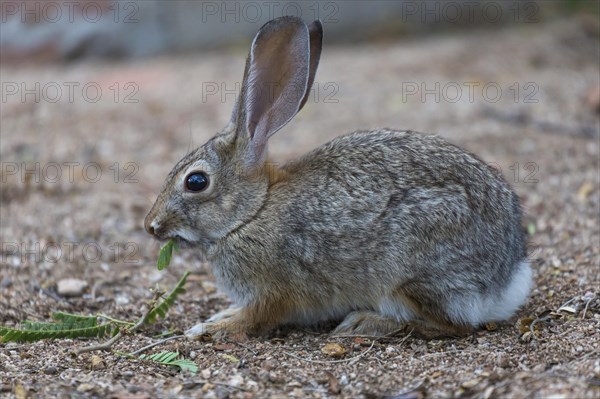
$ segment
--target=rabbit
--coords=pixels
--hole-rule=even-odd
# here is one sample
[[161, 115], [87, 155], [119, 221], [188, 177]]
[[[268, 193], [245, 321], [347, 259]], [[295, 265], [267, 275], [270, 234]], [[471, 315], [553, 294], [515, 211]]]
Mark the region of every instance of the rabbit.
[[317, 20], [307, 26], [300, 18], [287, 16], [268, 21], [255, 35], [246, 63], [242, 88], [227, 126], [202, 146], [189, 153], [170, 171], [162, 191], [144, 221], [146, 231], [160, 240], [175, 239], [180, 245], [199, 249], [209, 261], [219, 288], [229, 296], [234, 305], [186, 331], [187, 336], [261, 335], [284, 325], [312, 325], [323, 322], [341, 321], [332, 333], [339, 335], [387, 335], [412, 324], [451, 335], [467, 333], [485, 323], [509, 319], [527, 299], [532, 285], [532, 273], [526, 254], [519, 199], [498, 171], [475, 156], [438, 136], [406, 130], [380, 129], [357, 131], [337, 138], [280, 167], [268, 161], [267, 140], [290, 121], [305, 105], [319, 63], [323, 35], [322, 24]]

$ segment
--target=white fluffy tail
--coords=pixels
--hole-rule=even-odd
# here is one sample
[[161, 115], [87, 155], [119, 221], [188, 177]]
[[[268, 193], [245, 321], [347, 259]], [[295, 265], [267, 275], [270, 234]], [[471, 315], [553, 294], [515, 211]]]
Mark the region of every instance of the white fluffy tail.
[[448, 312], [451, 318], [458, 323], [466, 323], [474, 325], [479, 325], [483, 323], [494, 321], [499, 321], [509, 319], [526, 301], [532, 287], [532, 271], [529, 262], [523, 260], [518, 266], [508, 285], [500, 295], [477, 295], [459, 298], [450, 305]]

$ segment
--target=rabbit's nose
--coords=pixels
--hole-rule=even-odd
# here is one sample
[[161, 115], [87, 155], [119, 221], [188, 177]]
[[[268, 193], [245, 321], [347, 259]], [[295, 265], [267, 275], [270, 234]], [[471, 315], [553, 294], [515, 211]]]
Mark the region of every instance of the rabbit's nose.
[[145, 221], [144, 226], [147, 232], [151, 235], [155, 235], [156, 233], [156, 231], [159, 227], [158, 223], [154, 220], [150, 220], [148, 217]]

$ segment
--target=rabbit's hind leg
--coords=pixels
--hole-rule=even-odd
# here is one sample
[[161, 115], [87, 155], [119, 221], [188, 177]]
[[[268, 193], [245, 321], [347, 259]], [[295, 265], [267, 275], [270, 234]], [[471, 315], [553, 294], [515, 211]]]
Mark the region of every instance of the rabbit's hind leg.
[[416, 317], [413, 311], [401, 297], [385, 297], [381, 299], [376, 307], [377, 311], [372, 310], [356, 311], [348, 314], [339, 326], [332, 332], [337, 335], [365, 335], [380, 336], [392, 334], [399, 331], [403, 331], [407, 327], [407, 323], [415, 319]]
[[381, 302], [384, 306], [380, 306], [381, 313], [389, 314], [408, 323], [407, 331], [422, 338], [429, 339], [448, 337], [464, 336], [474, 331], [476, 324], [465, 322], [461, 320], [458, 322], [449, 315], [445, 306], [434, 298], [439, 297], [443, 297], [443, 294], [435, 295], [424, 285], [403, 284], [397, 291], [394, 299], [386, 302]]
[[383, 315], [374, 311], [355, 311], [348, 314], [345, 318], [336, 328], [331, 335], [346, 336], [352, 336], [356, 335], [363, 336], [380, 336], [389, 335], [403, 329], [407, 325], [392, 317]]

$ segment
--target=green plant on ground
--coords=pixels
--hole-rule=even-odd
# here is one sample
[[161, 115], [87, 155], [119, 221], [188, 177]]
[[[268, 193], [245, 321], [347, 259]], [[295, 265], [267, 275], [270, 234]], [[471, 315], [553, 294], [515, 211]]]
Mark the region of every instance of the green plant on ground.
[[190, 373], [196, 374], [198, 370], [198, 366], [192, 361], [187, 359], [177, 359], [180, 353], [176, 352], [170, 352], [165, 351], [149, 355], [144, 354], [139, 356], [139, 359], [145, 360], [149, 360], [165, 365], [178, 367], [182, 371], [186, 370], [192, 372]]
[[[155, 297], [148, 311], [135, 322], [120, 320], [101, 314], [85, 316], [56, 311], [52, 315], [53, 322], [45, 322], [23, 321], [19, 328], [6, 327], [0, 326], [0, 343], [15, 342], [33, 342], [45, 339], [76, 338], [111, 338], [101, 344], [80, 348], [75, 351], [76, 354], [98, 350], [108, 349], [124, 335], [133, 333], [144, 326], [154, 323], [159, 317], [164, 319], [169, 310], [175, 302], [178, 296], [186, 292], [184, 286], [190, 273], [188, 270], [166, 296], [155, 289]], [[145, 359], [191, 371], [193, 373], [197, 372], [197, 367], [192, 361], [185, 359], [177, 359], [179, 352], [162, 352], [152, 355], [141, 355], [139, 359]], [[157, 264], [160, 271], [169, 265], [176, 243], [172, 239], [161, 248]], [[135, 357], [141, 350], [128, 355]]]

